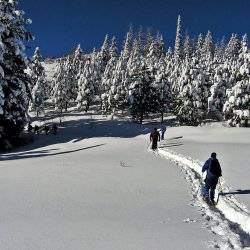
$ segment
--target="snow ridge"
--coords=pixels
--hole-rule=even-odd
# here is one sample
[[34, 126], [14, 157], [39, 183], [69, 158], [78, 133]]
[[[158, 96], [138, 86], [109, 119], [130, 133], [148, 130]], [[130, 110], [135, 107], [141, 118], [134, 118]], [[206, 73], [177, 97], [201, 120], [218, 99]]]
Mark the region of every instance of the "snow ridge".
[[215, 208], [210, 207], [207, 203], [203, 201], [201, 194], [201, 189], [203, 181], [203, 178], [201, 170], [202, 166], [202, 162], [201, 162], [166, 149], [159, 149], [158, 154], [174, 162], [181, 167], [185, 174], [186, 180], [190, 183], [193, 197], [193, 204], [191, 205], [198, 207], [206, 220], [206, 225], [213, 233], [220, 235], [222, 239], [222, 242], [213, 246], [222, 249], [250, 249], [250, 214], [245, 205], [241, 203], [232, 195], [217, 195], [222, 192], [225, 193], [229, 191], [229, 188], [226, 184], [224, 179], [220, 177], [220, 182], [217, 189], [218, 189], [216, 196], [218, 199], [218, 203]]

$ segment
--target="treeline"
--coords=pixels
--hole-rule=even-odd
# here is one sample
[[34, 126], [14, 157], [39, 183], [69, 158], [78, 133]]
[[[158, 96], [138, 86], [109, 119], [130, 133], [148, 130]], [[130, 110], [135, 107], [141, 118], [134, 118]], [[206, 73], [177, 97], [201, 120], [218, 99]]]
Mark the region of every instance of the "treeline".
[[130, 114], [135, 121], [142, 122], [146, 115], [150, 113], [161, 115], [162, 120], [166, 112], [175, 114], [182, 124], [199, 125], [204, 119], [211, 118], [220, 120], [225, 119], [232, 126], [249, 126], [250, 93], [250, 54], [248, 48], [247, 34], [241, 38], [234, 33], [226, 43], [225, 39], [215, 43], [209, 30], [206, 35], [201, 34], [197, 37], [183, 36], [180, 16], [178, 17], [175, 44], [174, 49], [166, 48], [161, 33], [153, 34], [149, 30], [145, 32], [141, 29], [135, 33], [131, 28], [126, 35], [122, 50], [118, 50], [115, 37], [110, 39], [107, 35], [100, 49], [95, 49], [89, 54], [84, 53], [79, 45], [74, 52], [63, 58], [58, 59], [56, 71], [52, 81], [47, 81], [42, 57], [38, 48], [29, 64], [25, 55], [23, 42], [32, 38], [31, 34], [24, 28], [31, 21], [25, 19], [22, 11], [17, 11], [17, 1], [0, 1], [1, 14], [0, 19], [1, 28], [0, 33], [1, 40], [0, 55], [0, 128], [1, 134], [9, 135], [22, 129], [27, 117], [27, 110], [34, 111], [39, 115], [45, 108], [45, 103], [52, 103], [55, 109], [61, 112], [74, 104], [78, 110], [88, 111], [92, 104], [98, 105], [100, 110], [106, 114], [114, 114], [120, 110]]
[[[87, 111], [93, 103], [99, 103], [100, 110], [106, 114], [114, 114], [120, 110], [129, 111], [133, 119], [142, 122], [146, 114], [151, 113], [161, 114], [162, 118], [167, 111], [176, 115], [182, 124], [197, 125], [207, 118], [228, 120], [229, 125], [249, 127], [250, 72], [250, 54], [248, 50], [247, 34], [240, 38], [234, 33], [226, 44], [224, 39], [217, 43], [215, 43], [209, 30], [205, 36], [201, 34], [196, 38], [190, 38], [189, 35], [182, 36], [181, 19], [179, 15], [177, 23], [177, 29], [174, 49], [166, 50], [163, 38], [161, 34], [152, 35], [151, 31], [143, 32], [141, 28], [140, 32], [133, 32], [131, 28], [127, 33], [122, 50], [118, 51], [115, 36], [110, 41], [107, 35], [102, 46], [99, 50], [94, 49], [91, 54], [84, 54], [79, 45], [73, 53], [59, 60], [56, 74], [51, 84], [43, 84], [40, 76], [45, 79], [44, 72], [39, 76], [34, 74], [33, 100], [38, 100], [32, 108], [39, 111], [43, 109], [46, 98], [53, 102], [55, 109], [61, 111], [66, 110], [71, 103], [76, 103], [77, 109]], [[41, 59], [37, 50], [33, 58], [32, 72], [36, 72], [36, 68], [41, 67]], [[48, 89], [47, 94], [43, 89]]]

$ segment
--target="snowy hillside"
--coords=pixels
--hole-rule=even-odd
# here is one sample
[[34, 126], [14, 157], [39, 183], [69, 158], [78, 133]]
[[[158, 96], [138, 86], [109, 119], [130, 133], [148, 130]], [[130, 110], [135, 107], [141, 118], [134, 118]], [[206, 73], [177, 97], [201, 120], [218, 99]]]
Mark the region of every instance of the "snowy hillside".
[[[223, 249], [246, 249], [250, 247], [249, 234], [249, 202], [247, 188], [249, 178], [248, 163], [240, 160], [247, 159], [245, 154], [250, 148], [248, 131], [243, 129], [213, 128], [214, 127], [196, 128], [180, 127], [167, 129], [167, 139], [182, 135], [182, 139], [166, 140], [157, 155], [148, 149], [148, 134], [156, 124], [145, 123], [144, 125], [132, 124], [124, 119], [111, 121], [104, 116], [79, 113], [66, 113], [57, 136], [51, 135], [39, 135], [34, 143], [26, 146], [16, 152], [1, 155], [1, 201], [0, 213], [3, 220], [0, 226], [2, 234], [1, 249], [108, 249], [154, 250], [171, 249], [205, 249], [212, 247]], [[235, 192], [238, 188], [245, 192], [221, 196], [216, 211], [211, 210], [200, 198], [198, 193], [200, 188], [199, 177], [194, 171], [200, 171], [200, 166], [210, 154], [212, 150], [217, 151], [223, 169], [223, 193]], [[233, 225], [227, 212], [230, 207], [236, 216], [236, 223], [245, 220], [246, 224]], [[242, 149], [231, 156], [230, 150], [236, 147]], [[237, 161], [242, 165], [235, 167]], [[234, 160], [233, 164], [229, 164], [230, 159]], [[202, 153], [198, 149], [204, 146]], [[233, 188], [224, 189], [227, 185]], [[227, 145], [224, 149], [219, 145]], [[181, 167], [175, 166], [176, 161]]]

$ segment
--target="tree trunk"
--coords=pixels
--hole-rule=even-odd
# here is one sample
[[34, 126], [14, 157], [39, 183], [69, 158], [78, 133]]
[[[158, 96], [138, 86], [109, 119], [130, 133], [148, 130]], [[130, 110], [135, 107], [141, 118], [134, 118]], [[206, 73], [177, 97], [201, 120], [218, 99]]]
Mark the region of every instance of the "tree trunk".
[[143, 120], [143, 112], [144, 114], [143, 109], [141, 109], [140, 114], [140, 124], [142, 124]]
[[162, 110], [161, 115], [161, 123], [165, 122], [164, 121], [164, 112]]

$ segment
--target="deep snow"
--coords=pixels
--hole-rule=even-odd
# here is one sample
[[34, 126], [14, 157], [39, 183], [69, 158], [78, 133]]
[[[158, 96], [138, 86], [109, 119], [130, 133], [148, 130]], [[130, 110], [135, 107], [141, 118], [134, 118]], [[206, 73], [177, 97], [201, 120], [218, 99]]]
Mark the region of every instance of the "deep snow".
[[[20, 149], [16, 152], [1, 155], [1, 183], [0, 187], [1, 197], [0, 249], [110, 249], [139, 250], [186, 249], [205, 249], [210, 246], [228, 249], [232, 247], [241, 247], [240, 236], [231, 231], [227, 221], [223, 219], [221, 214], [210, 210], [194, 194], [197, 182], [197, 176], [181, 166], [177, 168], [174, 163], [147, 149], [149, 131], [155, 124], [136, 125], [124, 120], [109, 121], [104, 117], [96, 115], [85, 115], [78, 113], [68, 113], [65, 117], [57, 135], [39, 135], [34, 143]], [[172, 128], [167, 130], [167, 138], [183, 134], [182, 143], [172, 143], [171, 147], [160, 150], [172, 149], [171, 155], [183, 152], [182, 159], [191, 155], [193, 144], [188, 146], [189, 134], [193, 139], [192, 133], [202, 140], [209, 141], [211, 128], [207, 128], [207, 134], [194, 127], [191, 134], [187, 128]], [[228, 136], [218, 137], [224, 129], [216, 132], [218, 140], [222, 140], [227, 145]], [[238, 131], [234, 138], [241, 136], [245, 141], [245, 132]], [[224, 170], [223, 174], [226, 182], [228, 181], [223, 161]], [[208, 152], [203, 152], [205, 161]], [[227, 242], [227, 237], [231, 237], [231, 242]]]
[[188, 190], [188, 186], [181, 172], [169, 162], [147, 151], [146, 136], [136, 136], [149, 130], [127, 122], [109, 121], [95, 117], [87, 121], [83, 115], [66, 116], [57, 136], [47, 135], [40, 135], [35, 143], [21, 149], [15, 153], [1, 155], [1, 201], [0, 212], [1, 216], [0, 231], [1, 236], [0, 249], [92, 249], [135, 249], [204, 249], [215, 242], [217, 237], [203, 228], [203, 223], [199, 213], [190, 206], [191, 197]]

